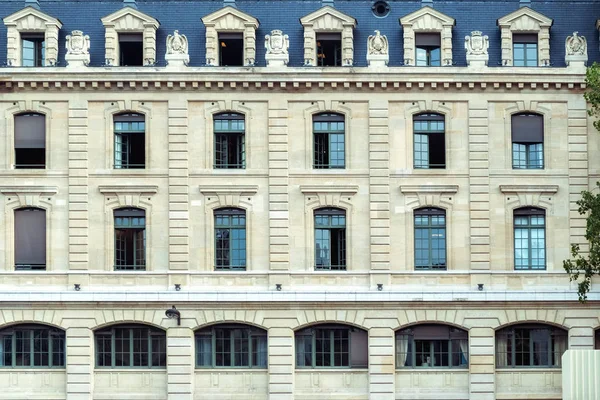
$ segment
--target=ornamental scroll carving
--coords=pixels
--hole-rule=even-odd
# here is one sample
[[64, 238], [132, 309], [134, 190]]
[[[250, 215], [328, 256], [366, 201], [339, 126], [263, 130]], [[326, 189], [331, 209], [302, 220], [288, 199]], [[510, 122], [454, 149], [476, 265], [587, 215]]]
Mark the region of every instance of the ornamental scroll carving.
[[379, 30], [374, 30], [375, 35], [370, 35], [368, 38], [368, 53], [371, 55], [388, 55], [388, 40], [386, 36], [381, 34]]

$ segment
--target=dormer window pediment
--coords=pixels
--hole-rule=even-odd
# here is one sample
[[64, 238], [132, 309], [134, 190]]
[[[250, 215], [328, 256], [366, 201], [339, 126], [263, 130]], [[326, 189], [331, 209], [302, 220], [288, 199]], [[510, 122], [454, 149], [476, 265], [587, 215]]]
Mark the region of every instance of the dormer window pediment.
[[4, 18], [3, 21], [7, 29], [7, 61], [10, 66], [55, 66], [58, 60], [58, 37], [59, 31], [62, 27], [61, 21], [48, 15], [41, 11], [32, 7], [27, 7]]
[[357, 24], [356, 19], [329, 6], [325, 6], [301, 18], [300, 21], [304, 28], [304, 54], [305, 64], [309, 66], [352, 66], [354, 58], [353, 31]]
[[156, 31], [160, 24], [158, 20], [131, 7], [125, 7], [101, 19], [102, 23], [105, 27], [105, 57], [107, 64], [115, 66], [124, 65], [130, 66], [153, 65], [156, 60]]
[[203, 17], [202, 20], [206, 28], [206, 64], [213, 66], [225, 65], [232, 66], [254, 66], [256, 57], [256, 31], [260, 24], [256, 18], [233, 7], [227, 6]]
[[[500, 28], [501, 32], [502, 65], [507, 66], [531, 66], [532, 62], [536, 66], [546, 66], [550, 65], [550, 28], [553, 24], [553, 20], [528, 7], [522, 7], [517, 10], [503, 17], [498, 19], [497, 24]], [[527, 49], [529, 54], [538, 53], [536, 59], [526, 57]], [[537, 52], [533, 52], [530, 50], [537, 48]], [[530, 39], [536, 36], [537, 41]]]
[[430, 7], [423, 7], [399, 19], [403, 28], [404, 42], [404, 64], [412, 66], [445, 66], [452, 65], [453, 61], [452, 48], [452, 29], [455, 24], [455, 19], [444, 14]]

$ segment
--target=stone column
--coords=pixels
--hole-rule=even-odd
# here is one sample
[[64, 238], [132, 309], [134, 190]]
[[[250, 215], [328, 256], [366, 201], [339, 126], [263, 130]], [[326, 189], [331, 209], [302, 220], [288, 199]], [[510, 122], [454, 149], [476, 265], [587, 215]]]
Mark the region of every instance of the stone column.
[[395, 375], [394, 348], [395, 333], [393, 329], [389, 328], [371, 328], [369, 331], [368, 345], [369, 349], [369, 400], [395, 400]]
[[473, 327], [469, 332], [469, 391], [471, 400], [495, 400], [495, 367], [494, 363], [495, 333], [494, 329], [487, 327]]
[[192, 400], [194, 396], [194, 367], [195, 363], [194, 350], [194, 332], [189, 327], [172, 327], [167, 330], [167, 391], [169, 400]]
[[269, 328], [268, 333], [268, 346], [269, 400], [294, 400], [294, 373], [295, 369], [294, 346], [294, 331], [290, 328], [281, 328]]
[[91, 400], [93, 397], [93, 384], [94, 364], [93, 345], [94, 335], [91, 329], [84, 327], [71, 327], [66, 330], [66, 386], [67, 400]]

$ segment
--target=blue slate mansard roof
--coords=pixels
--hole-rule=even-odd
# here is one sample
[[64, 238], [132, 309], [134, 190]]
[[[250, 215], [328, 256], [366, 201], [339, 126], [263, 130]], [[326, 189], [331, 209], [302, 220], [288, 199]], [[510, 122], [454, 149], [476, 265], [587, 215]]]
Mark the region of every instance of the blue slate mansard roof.
[[[157, 32], [157, 66], [165, 66], [166, 36], [176, 30], [187, 36], [189, 41], [190, 66], [205, 66], [205, 28], [200, 19], [223, 7], [223, 0], [137, 0], [138, 10], [159, 20], [161, 24]], [[464, 37], [474, 30], [481, 31], [490, 38], [489, 67], [501, 66], [500, 32], [495, 21], [519, 8], [519, 0], [433, 0], [433, 8], [457, 20], [453, 31], [453, 60], [458, 67], [466, 65], [464, 45]], [[587, 38], [589, 62], [600, 61], [598, 32], [594, 26], [600, 17], [600, 0], [531, 0], [531, 8], [555, 21], [551, 29], [551, 66], [564, 68], [565, 38], [574, 31]], [[318, 9], [323, 5], [321, 0], [236, 0], [237, 9], [256, 17], [261, 22], [256, 35], [257, 41], [256, 66], [265, 66], [263, 39], [273, 29], [282, 29], [290, 38], [290, 66], [303, 66], [303, 29], [300, 18]], [[333, 5], [337, 9], [355, 18], [358, 24], [354, 32], [354, 66], [366, 66], [367, 39], [376, 28], [388, 37], [390, 52], [389, 66], [401, 66], [403, 59], [402, 28], [399, 23], [400, 18], [422, 7], [421, 0], [387, 0], [391, 8], [389, 15], [384, 18], [376, 17], [371, 10], [372, 0], [335, 0]], [[81, 30], [91, 37], [91, 67], [104, 65], [104, 28], [100, 19], [122, 8], [123, 0], [39, 0], [40, 10], [64, 23], [60, 33], [59, 67], [65, 65], [65, 37], [73, 30]], [[25, 7], [25, 0], [0, 0], [0, 19], [5, 17]], [[7, 29], [0, 23], [0, 65], [6, 62]]]

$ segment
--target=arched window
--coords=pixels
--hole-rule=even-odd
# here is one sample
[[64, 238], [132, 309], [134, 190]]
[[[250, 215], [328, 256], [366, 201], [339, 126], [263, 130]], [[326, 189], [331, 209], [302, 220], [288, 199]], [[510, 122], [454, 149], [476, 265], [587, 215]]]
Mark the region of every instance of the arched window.
[[515, 262], [515, 269], [520, 270], [542, 270], [546, 269], [545, 243], [545, 211], [542, 209], [530, 207], [514, 209], [514, 240]]
[[141, 169], [145, 168], [145, 115], [134, 113], [119, 114], [114, 116], [114, 169]]
[[512, 143], [513, 165], [513, 169], [544, 169], [544, 151], [543, 147], [544, 137], [544, 121], [542, 115], [530, 113], [520, 113], [512, 116], [511, 121]]
[[437, 208], [423, 208], [414, 210], [415, 248], [415, 269], [420, 270], [445, 270], [447, 266], [446, 263], [446, 219], [445, 210]]
[[262, 329], [246, 325], [238, 324], [221, 324], [198, 330], [195, 335], [196, 341], [196, 366], [200, 368], [267, 368], [267, 332]]
[[339, 367], [366, 368], [368, 365], [368, 333], [364, 330], [344, 325], [323, 324], [309, 327], [296, 332], [295, 336], [296, 354], [296, 364], [297, 368], [335, 368]]
[[244, 270], [246, 267], [246, 216], [244, 210], [235, 208], [223, 208], [214, 211], [215, 227], [215, 265], [217, 270]]
[[496, 365], [498, 368], [517, 367], [560, 367], [562, 354], [567, 350], [568, 340], [568, 336], [567, 331], [547, 325], [535, 324], [522, 324], [512, 326], [499, 330], [496, 334]]
[[345, 118], [343, 114], [329, 113], [321, 113], [313, 116], [314, 157], [314, 169], [341, 169], [345, 168]]
[[122, 208], [114, 211], [115, 247], [115, 270], [145, 270], [146, 266], [146, 225], [145, 210], [134, 208]]
[[414, 168], [421, 169], [446, 169], [445, 146], [445, 118], [442, 114], [425, 113], [413, 116], [414, 158]]
[[437, 367], [448, 368], [467, 368], [469, 360], [468, 349], [468, 332], [461, 329], [439, 324], [424, 324], [396, 331], [396, 368], [433, 368]]
[[14, 116], [14, 137], [15, 159], [15, 169], [44, 169], [46, 162], [45, 148], [46, 146], [46, 119], [45, 115], [37, 113], [25, 113]]
[[162, 330], [155, 328], [142, 325], [118, 325], [99, 330], [95, 333], [96, 347], [96, 366], [100, 368], [121, 368], [125, 367], [142, 368], [166, 368], [166, 333]]
[[220, 169], [245, 169], [245, 115], [237, 113], [221, 113], [214, 116], [215, 163], [213, 168]]
[[335, 208], [321, 208], [314, 211], [315, 241], [315, 268], [318, 270], [346, 270], [346, 213], [344, 210]]
[[30, 368], [34, 367], [61, 368], [65, 368], [65, 332], [61, 330], [42, 325], [32, 325], [17, 325], [4, 329], [0, 331], [0, 368]]
[[14, 211], [14, 228], [15, 270], [46, 270], [46, 214], [45, 210], [37, 208], [21, 208]]

